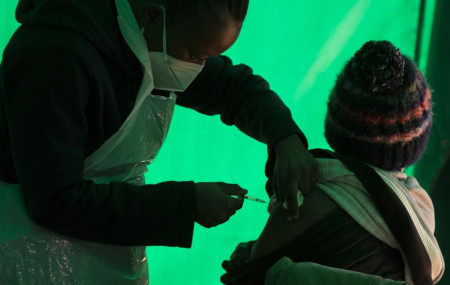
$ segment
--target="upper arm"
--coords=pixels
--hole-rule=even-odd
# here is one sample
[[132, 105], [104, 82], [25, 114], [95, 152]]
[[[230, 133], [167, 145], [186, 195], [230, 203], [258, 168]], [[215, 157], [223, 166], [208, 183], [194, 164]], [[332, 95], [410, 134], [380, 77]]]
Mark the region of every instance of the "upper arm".
[[295, 133], [301, 134], [300, 130], [292, 118], [290, 111], [277, 94], [269, 88], [269, 83], [260, 76], [254, 74], [252, 69], [244, 64], [234, 65], [228, 57], [222, 56], [217, 56], [208, 59], [202, 72], [185, 92], [178, 94], [177, 104], [197, 111], [207, 115], [220, 115], [223, 122], [228, 125], [234, 125], [249, 136], [270, 146], [288, 135]]
[[106, 124], [103, 120], [115, 120], [115, 109], [105, 112], [109, 102], [115, 107], [114, 95], [120, 92], [110, 94], [112, 99], [104, 97], [107, 92], [109, 79], [99, 74], [102, 70], [92, 61], [87, 49], [78, 51], [73, 46], [59, 43], [51, 46], [35, 47], [17, 56], [9, 56], [9, 62], [1, 68], [1, 89], [5, 115], [7, 122], [14, 168], [29, 216], [36, 223], [52, 231], [80, 239], [103, 243], [131, 246], [154, 245], [164, 245], [188, 247], [191, 243], [195, 212], [195, 188], [192, 182], [169, 182], [152, 185], [138, 186], [122, 182], [112, 182], [108, 184], [97, 184], [90, 180], [83, 180], [84, 159], [89, 153], [86, 145], [91, 144], [92, 140], [101, 141], [103, 136], [96, 134], [93, 140], [90, 135], [108, 125], [114, 129], [115, 123]]
[[287, 221], [282, 214], [283, 209], [280, 204], [276, 207], [270, 216], [261, 234], [252, 249], [251, 258], [252, 260], [269, 254], [287, 244], [298, 236], [305, 232], [338, 206], [331, 198], [318, 188], [313, 187], [308, 195], [304, 196], [304, 201], [299, 210], [299, 219], [292, 222]]
[[89, 91], [86, 72], [82, 63], [77, 55], [70, 46], [62, 45], [57, 46], [34, 48], [6, 66], [4, 73], [4, 90], [5, 102], [12, 154], [15, 170], [22, 190], [25, 195], [35, 201], [39, 200], [38, 195], [50, 195], [51, 191], [70, 186], [81, 181], [83, 168], [84, 148], [86, 142], [87, 124], [85, 116], [85, 109]]
[[201, 113], [209, 115], [215, 115], [220, 114], [226, 123], [232, 123], [228, 116], [232, 113], [237, 113], [238, 109], [242, 107], [242, 104], [236, 104], [236, 101], [247, 100], [252, 95], [248, 93], [249, 89], [254, 88], [265, 90], [269, 90], [268, 83], [260, 77], [253, 74], [253, 70], [244, 64], [234, 65], [230, 58], [223, 56], [215, 56], [207, 59], [203, 70], [185, 92], [178, 94], [177, 104], [186, 107], [191, 108]]

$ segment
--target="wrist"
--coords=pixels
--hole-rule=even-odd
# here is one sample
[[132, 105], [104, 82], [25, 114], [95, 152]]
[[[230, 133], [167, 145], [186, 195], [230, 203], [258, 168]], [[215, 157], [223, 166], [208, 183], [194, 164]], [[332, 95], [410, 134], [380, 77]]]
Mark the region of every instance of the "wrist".
[[276, 153], [277, 154], [281, 153], [286, 150], [289, 149], [290, 146], [301, 147], [299, 148], [305, 149], [305, 147], [299, 136], [297, 134], [293, 134], [284, 138], [277, 143], [274, 148]]

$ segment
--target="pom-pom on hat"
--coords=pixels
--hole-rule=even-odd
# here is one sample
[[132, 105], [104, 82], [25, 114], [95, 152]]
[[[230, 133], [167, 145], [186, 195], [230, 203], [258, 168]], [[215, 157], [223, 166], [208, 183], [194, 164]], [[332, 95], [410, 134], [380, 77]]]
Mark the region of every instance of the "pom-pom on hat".
[[328, 111], [325, 123], [325, 135], [329, 144], [335, 151], [355, 157], [370, 164], [386, 170], [399, 170], [416, 162], [420, 157], [426, 146], [430, 134], [432, 122], [432, 109], [431, 94], [424, 77], [413, 62], [388, 41], [370, 41], [365, 44], [346, 65], [338, 77], [329, 99], [328, 106]]

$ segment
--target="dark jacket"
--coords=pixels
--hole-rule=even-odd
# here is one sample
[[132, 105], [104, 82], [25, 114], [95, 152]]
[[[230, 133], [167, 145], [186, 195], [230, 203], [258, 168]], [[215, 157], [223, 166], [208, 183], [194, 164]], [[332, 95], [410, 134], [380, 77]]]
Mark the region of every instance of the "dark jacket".
[[[121, 36], [116, 19], [114, 0], [20, 0], [16, 12], [17, 20], [22, 24], [15, 33], [4, 51], [0, 72], [0, 180], [12, 184], [20, 184], [26, 208], [31, 218], [37, 223], [55, 232], [81, 239], [120, 245], [162, 245], [187, 247], [191, 245], [195, 212], [195, 190], [193, 182], [169, 182], [139, 187], [123, 183], [97, 184], [83, 179], [83, 161], [117, 131], [132, 109], [142, 78], [139, 63]], [[178, 95], [177, 104], [208, 115], [220, 114], [224, 124], [234, 125], [250, 136], [267, 144], [271, 156], [274, 144], [287, 135], [298, 133], [306, 146], [306, 139], [293, 121], [290, 112], [262, 78], [253, 74], [251, 69], [244, 65], [233, 66], [229, 58], [218, 56], [207, 60], [205, 68], [187, 91]]]

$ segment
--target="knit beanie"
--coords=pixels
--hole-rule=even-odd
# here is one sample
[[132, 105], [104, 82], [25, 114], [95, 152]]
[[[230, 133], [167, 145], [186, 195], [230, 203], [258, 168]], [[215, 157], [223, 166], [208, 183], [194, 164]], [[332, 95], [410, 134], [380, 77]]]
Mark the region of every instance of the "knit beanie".
[[399, 170], [414, 163], [418, 160], [425, 148], [430, 134], [432, 122], [432, 105], [430, 91], [424, 77], [413, 62], [388, 41], [371, 41], [366, 43], [362, 47], [345, 66], [343, 70], [339, 75], [330, 96], [328, 104], [328, 110], [325, 122], [325, 136], [330, 146], [337, 152], [354, 157], [385, 170]]

